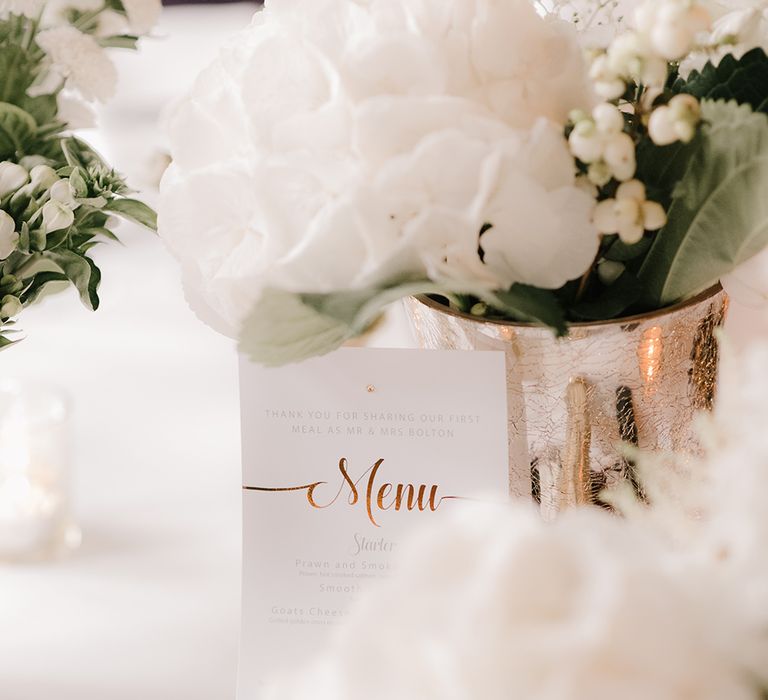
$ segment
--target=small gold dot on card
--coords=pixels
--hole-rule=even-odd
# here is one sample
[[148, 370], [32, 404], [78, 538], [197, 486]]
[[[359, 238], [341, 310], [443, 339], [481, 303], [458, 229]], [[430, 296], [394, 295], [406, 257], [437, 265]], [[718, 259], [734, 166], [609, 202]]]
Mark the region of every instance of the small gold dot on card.
[[376, 389], [374, 385], [370, 384], [369, 384], [366, 389], [368, 393], [372, 393], [375, 392]]

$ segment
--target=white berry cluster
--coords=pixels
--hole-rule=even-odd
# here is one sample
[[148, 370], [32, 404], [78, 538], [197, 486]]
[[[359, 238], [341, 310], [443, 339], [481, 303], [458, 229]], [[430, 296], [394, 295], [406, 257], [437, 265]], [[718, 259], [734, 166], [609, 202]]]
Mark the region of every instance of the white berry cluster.
[[696, 45], [697, 38], [711, 27], [711, 19], [707, 10], [695, 0], [645, 0], [633, 13], [634, 29], [617, 36], [605, 52], [597, 56], [592, 64], [591, 73], [597, 93], [606, 100], [617, 99], [623, 95], [629, 82], [634, 82], [647, 87], [661, 87], [666, 80], [668, 62], [683, 59]]
[[622, 112], [615, 106], [609, 103], [603, 103], [596, 106], [591, 115], [578, 111], [571, 114], [571, 119], [574, 125], [569, 137], [569, 144], [572, 154], [588, 167], [587, 175], [590, 181], [597, 186], [603, 186], [613, 178], [621, 182], [628, 180], [634, 176], [636, 167], [635, 145], [631, 136], [624, 132], [624, 118]]
[[654, 231], [663, 227], [666, 223], [667, 217], [663, 208], [659, 203], [647, 200], [645, 186], [638, 180], [631, 180], [621, 184], [616, 191], [615, 197], [599, 202], [595, 209], [594, 216], [594, 222], [599, 232], [603, 234], [612, 234], [617, 233], [624, 243], [631, 244], [638, 243], [646, 231]]
[[701, 110], [699, 101], [693, 96], [685, 94], [680, 94], [673, 97], [668, 104], [655, 108], [650, 117], [648, 124], [648, 133], [654, 143], [661, 146], [670, 144], [679, 141], [686, 143], [690, 142], [696, 134], [696, 130], [701, 118]]

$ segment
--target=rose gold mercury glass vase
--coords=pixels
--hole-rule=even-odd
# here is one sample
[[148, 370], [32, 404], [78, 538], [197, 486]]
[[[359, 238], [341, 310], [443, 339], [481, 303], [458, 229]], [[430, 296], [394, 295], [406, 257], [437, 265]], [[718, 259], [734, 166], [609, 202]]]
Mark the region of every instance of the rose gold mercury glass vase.
[[558, 340], [549, 329], [521, 323], [490, 321], [454, 311], [427, 297], [410, 298], [405, 302], [420, 346], [433, 349], [500, 350], [506, 355], [509, 434], [509, 485], [512, 496], [533, 496], [547, 519], [567, 506], [596, 502], [602, 489], [626, 477], [640, 493], [631, 462], [623, 458], [619, 447], [623, 441], [645, 449], [695, 452], [698, 448], [692, 421], [697, 411], [711, 409], [717, 378], [718, 350], [714, 332], [723, 322], [727, 311], [728, 299], [719, 285], [691, 299], [662, 311], [605, 322], [571, 324], [569, 336]]

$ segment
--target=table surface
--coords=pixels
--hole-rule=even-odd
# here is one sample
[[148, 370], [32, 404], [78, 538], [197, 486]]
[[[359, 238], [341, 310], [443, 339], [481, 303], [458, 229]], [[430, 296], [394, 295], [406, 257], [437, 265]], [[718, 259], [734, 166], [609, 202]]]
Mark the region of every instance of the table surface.
[[[22, 321], [28, 339], [0, 357], [3, 374], [58, 384], [73, 397], [76, 456], [75, 506], [84, 534], [82, 547], [67, 560], [48, 564], [0, 567], [0, 699], [7, 700], [224, 700], [234, 697], [237, 660], [240, 584], [240, 487], [239, 418], [236, 359], [233, 343], [198, 323], [184, 302], [177, 267], [156, 237], [126, 225], [121, 231], [127, 247], [106, 246], [97, 255], [104, 274], [101, 309], [94, 315], [80, 307], [72, 290], [25, 312]], [[158, 40], [145, 43], [143, 53], [120, 59], [123, 82], [117, 99], [103, 115], [101, 131], [90, 135], [119, 167], [136, 177], [161, 139], [155, 126], [162, 103], [176, 96], [210, 58], [222, 36], [247, 22], [253, 8], [243, 5], [174, 7], [166, 10]], [[753, 334], [768, 335], [766, 314], [735, 307], [731, 317], [731, 333], [737, 345]], [[377, 344], [410, 344], [401, 320], [395, 319]]]

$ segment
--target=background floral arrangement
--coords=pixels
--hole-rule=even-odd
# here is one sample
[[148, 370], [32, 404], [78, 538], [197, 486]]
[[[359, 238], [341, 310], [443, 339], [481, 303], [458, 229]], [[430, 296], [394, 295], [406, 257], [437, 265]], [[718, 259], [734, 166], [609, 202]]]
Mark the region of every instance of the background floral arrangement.
[[768, 378], [768, 346], [754, 346], [742, 360], [726, 355], [726, 377], [715, 413], [704, 418], [701, 433], [708, 445], [705, 459], [648, 456], [639, 465], [650, 506], [636, 500], [629, 485], [607, 498], [626, 516], [619, 519], [597, 508], [574, 509], [547, 524], [523, 501], [511, 506], [473, 506], [437, 523], [411, 543], [392, 579], [359, 603], [339, 629], [327, 654], [312, 667], [274, 683], [265, 700], [297, 700], [308, 697], [339, 700], [400, 698], [410, 700], [545, 698], [552, 700], [654, 699], [659, 700], [762, 700], [768, 687], [768, 530], [764, 499], [768, 486], [768, 449], [762, 429], [768, 419], [764, 391]]
[[71, 283], [76, 287], [85, 306], [97, 309], [100, 272], [88, 253], [99, 241], [114, 240], [115, 216], [130, 219], [155, 229], [155, 214], [142, 203], [127, 196], [130, 192], [123, 181], [94, 151], [71, 133], [73, 129], [94, 125], [93, 102], [109, 100], [115, 90], [117, 74], [105, 48], [135, 48], [139, 35], [148, 32], [160, 12], [159, 0], [75, 0], [39, 2], [32, 0], [0, 0], [0, 347], [11, 345], [16, 319], [23, 307], [35, 301], [51, 283]]
[[270, 0], [205, 73], [169, 121], [174, 163], [164, 178], [159, 231], [182, 262], [188, 296], [202, 319], [240, 339], [243, 350], [262, 363], [279, 363], [325, 352], [366, 329], [384, 304], [409, 293], [433, 293], [455, 308], [478, 316], [539, 322], [565, 334], [569, 322], [609, 319], [663, 307], [709, 287], [768, 244], [767, 208], [768, 64], [751, 5], [733, 14], [695, 0], [647, 0], [626, 14], [620, 31], [603, 47], [595, 48], [593, 35], [555, 17], [574, 12], [559, 4], [545, 18], [526, 0], [281, 0]]

